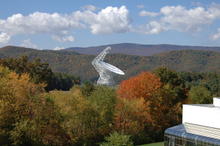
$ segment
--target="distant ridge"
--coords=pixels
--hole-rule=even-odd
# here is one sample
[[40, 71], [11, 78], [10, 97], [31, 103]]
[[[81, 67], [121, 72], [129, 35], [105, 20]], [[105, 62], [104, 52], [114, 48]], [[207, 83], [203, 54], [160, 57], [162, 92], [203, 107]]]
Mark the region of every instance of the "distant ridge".
[[130, 55], [145, 56], [149, 56], [160, 53], [176, 50], [207, 50], [220, 52], [220, 47], [216, 47], [200, 46], [189, 46], [175, 45], [165, 44], [151, 45], [147, 45], [131, 43], [122, 43], [118, 44], [112, 44], [99, 46], [83, 47], [74, 47], [68, 48], [62, 51], [74, 51], [83, 54], [92, 55], [96, 55], [102, 51], [102, 50], [108, 46], [111, 46], [112, 48], [111, 53], [114, 54], [123, 54]]
[[[125, 72], [125, 76], [119, 76], [114, 80], [119, 81], [126, 79], [139, 73], [145, 71], [150, 71], [154, 69], [159, 67], [164, 66], [177, 71], [200, 72], [220, 72], [220, 52], [209, 50], [197, 50], [181, 50], [167, 51], [157, 54], [150, 56], [140, 56], [121, 54], [110, 54], [106, 57], [106, 61], [113, 65], [117, 66]], [[31, 59], [40, 58], [44, 62], [49, 63], [54, 72], [62, 72], [75, 75], [76, 76], [80, 76], [82, 80], [88, 80], [95, 81], [98, 77], [97, 73], [91, 65], [91, 61], [94, 59], [95, 55], [80, 54], [73, 51], [64, 50], [60, 51], [44, 50], [38, 50], [19, 47], [11, 46], [7, 47], [0, 48], [0, 58], [13, 57], [17, 57], [25, 55]]]

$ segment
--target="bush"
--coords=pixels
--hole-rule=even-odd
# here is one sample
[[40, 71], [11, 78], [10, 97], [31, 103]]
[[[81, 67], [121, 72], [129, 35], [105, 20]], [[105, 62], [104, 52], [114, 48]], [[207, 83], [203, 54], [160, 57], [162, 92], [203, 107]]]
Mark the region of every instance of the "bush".
[[113, 132], [115, 133], [109, 134], [111, 135], [107, 137], [106, 136], [105, 141], [107, 141], [99, 145], [102, 146], [133, 146], [133, 142], [131, 141], [130, 136], [117, 133], [118, 132]]

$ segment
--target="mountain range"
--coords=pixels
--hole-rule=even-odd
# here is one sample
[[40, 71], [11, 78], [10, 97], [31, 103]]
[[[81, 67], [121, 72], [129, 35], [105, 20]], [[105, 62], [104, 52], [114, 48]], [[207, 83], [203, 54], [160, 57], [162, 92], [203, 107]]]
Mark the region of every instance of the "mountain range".
[[[181, 47], [189, 49], [181, 49], [177, 46], [169, 45], [155, 45], [154, 52], [152, 56], [146, 55], [147, 53], [150, 54], [148, 50], [153, 50], [153, 48], [144, 50], [146, 53], [145, 55], [135, 55], [131, 52], [127, 52], [124, 50], [134, 50], [134, 52], [139, 52], [143, 51], [145, 47], [139, 48], [137, 44], [133, 44], [125, 49], [120, 44], [114, 44], [116, 45], [111, 45], [113, 53], [106, 56], [106, 62], [107, 62], [118, 67], [125, 72], [125, 76], [116, 76], [114, 80], [119, 81], [126, 79], [139, 73], [143, 71], [147, 71], [152, 70], [159, 67], [164, 66], [177, 71], [202, 72], [209, 72], [220, 71], [220, 56], [219, 47], [201, 47], [197, 46], [193, 48], [192, 46]], [[77, 76], [80, 76], [82, 80], [89, 80], [94, 81], [98, 78], [98, 74], [91, 65], [91, 61], [94, 59], [95, 55], [87, 54], [83, 54], [79, 51], [74, 51], [77, 49], [70, 49], [70, 48], [58, 51], [48, 50], [37, 50], [33, 49], [14, 46], [7, 46], [0, 49], [0, 58], [12, 57], [27, 56], [32, 60], [36, 58], [40, 58], [44, 62], [48, 62], [55, 73], [56, 72], [63, 72]], [[114, 55], [114, 51], [119, 50], [119, 46], [125, 51], [115, 54]], [[98, 53], [101, 49], [107, 46], [100, 46], [94, 49], [98, 51], [94, 54]], [[136, 46], [136, 48], [132, 49], [132, 46]], [[144, 47], [146, 45], [139, 45]], [[93, 48], [89, 51], [92, 52]], [[167, 46], [172, 46], [170, 48]], [[126, 55], [131, 54], [133, 55]], [[88, 50], [88, 48], [85, 49]]]
[[114, 54], [124, 54], [128, 55], [145, 56], [149, 56], [160, 53], [169, 51], [180, 50], [203, 50], [216, 51], [220, 52], [220, 47], [216, 47], [200, 46], [188, 46], [174, 45], [166, 44], [152, 45], [148, 45], [129, 43], [121, 43], [119, 44], [112, 44], [99, 46], [83, 47], [73, 47], [65, 49], [64, 51], [73, 51], [77, 52], [81, 54], [93, 55], [97, 55], [99, 53], [105, 48], [109, 46], [112, 48], [111, 53]]

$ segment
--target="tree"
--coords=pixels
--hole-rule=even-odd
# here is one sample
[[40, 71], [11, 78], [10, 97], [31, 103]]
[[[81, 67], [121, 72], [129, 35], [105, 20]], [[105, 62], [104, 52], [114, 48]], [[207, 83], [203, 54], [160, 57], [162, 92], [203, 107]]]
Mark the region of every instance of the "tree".
[[210, 91], [213, 96], [220, 96], [220, 74], [216, 73], [206, 73], [204, 76], [204, 77], [200, 85], [205, 87]]
[[62, 122], [62, 126], [68, 134], [73, 145], [88, 145], [97, 142], [99, 139], [98, 135], [99, 131], [99, 115], [95, 108], [93, 107], [86, 97], [83, 96], [80, 86], [76, 86], [71, 89], [71, 90], [66, 92], [60, 91], [54, 91], [49, 93], [49, 94], [53, 99], [56, 105], [59, 107], [64, 118], [64, 121]]
[[145, 132], [145, 127], [148, 126], [150, 119], [149, 114], [147, 110], [147, 106], [145, 100], [142, 98], [126, 99], [128, 98], [119, 98], [116, 106], [115, 113], [114, 128], [117, 132], [129, 135], [131, 135], [133, 139], [137, 138], [141, 132], [142, 133]]
[[84, 81], [81, 87], [82, 91], [82, 93], [85, 97], [86, 95], [86, 97], [91, 95], [95, 88], [94, 84], [89, 81], [85, 81], [85, 83]]
[[79, 85], [80, 83], [80, 79], [81, 78], [77, 77], [63, 73], [53, 73], [51, 81], [49, 81], [49, 86], [50, 90], [54, 89], [59, 90], [67, 91], [71, 89], [74, 85]]
[[96, 134], [101, 134], [99, 135], [104, 136], [110, 133], [113, 128], [113, 123], [115, 110], [116, 100], [116, 96], [115, 89], [105, 86], [96, 86], [94, 90], [88, 98], [89, 102], [90, 102], [91, 106], [93, 106], [97, 113], [98, 113], [99, 117], [97, 124], [98, 124], [99, 133]]
[[189, 99], [191, 103], [196, 104], [207, 104], [212, 103], [212, 96], [210, 91], [206, 88], [202, 86], [194, 86], [196, 87], [192, 87], [189, 92]]
[[3, 141], [0, 141], [0, 145], [8, 144], [9, 145], [49, 145], [47, 144], [56, 145], [63, 145], [68, 144], [68, 137], [65, 133], [60, 125], [62, 119], [59, 112], [50, 99], [43, 96], [44, 91], [43, 87], [45, 85], [41, 84], [32, 83], [28, 74], [23, 74], [19, 75], [15, 73], [10, 71], [6, 68], [0, 66], [0, 140], [3, 139]]
[[181, 123], [182, 113], [182, 108], [181, 110], [182, 102], [177, 100], [176, 94], [174, 90], [173, 90], [168, 86], [164, 86], [156, 93], [154, 94], [152, 99], [149, 104], [148, 109], [149, 114], [150, 116], [152, 128], [152, 135], [155, 135], [154, 138], [155, 141], [161, 141], [164, 133], [164, 130], [167, 128], [178, 124]]
[[174, 86], [178, 86], [184, 83], [183, 82], [182, 80], [181, 80], [176, 72], [168, 69], [169, 68], [163, 67], [161, 67], [156, 69], [152, 72], [159, 77], [160, 77], [160, 81], [163, 83], [168, 84], [170, 84]]
[[177, 98], [176, 99], [177, 101], [175, 102], [184, 101], [187, 97], [187, 95], [188, 89], [186, 89], [184, 80], [181, 79], [183, 78], [180, 78], [178, 73], [169, 69], [165, 67], [160, 67], [162, 68], [159, 68], [155, 70], [154, 69], [154, 74], [159, 77], [161, 82], [162, 82], [163, 86], [168, 86], [165, 88], [169, 88], [173, 90], [176, 95]]
[[149, 110], [149, 104], [153, 97], [156, 92], [160, 89], [162, 84], [157, 76], [151, 73], [147, 72], [143, 72], [143, 73], [124, 81], [121, 83], [117, 92], [118, 94], [119, 100], [116, 107], [115, 120], [115, 129], [120, 132], [131, 135], [134, 140], [135, 144], [140, 144], [143, 142], [150, 142], [150, 138], [154, 137], [150, 133], [152, 128], [151, 121], [151, 116]]
[[69, 90], [72, 86], [76, 84], [80, 84], [80, 79], [77, 77], [76, 77], [62, 73], [56, 73], [52, 72], [52, 69], [50, 68], [48, 63], [42, 63], [40, 59], [36, 59], [32, 61], [29, 60], [27, 56], [23, 56], [19, 58], [12, 58], [0, 59], [0, 65], [7, 67], [11, 70], [15, 71], [16, 73], [20, 75], [24, 73], [30, 74], [29, 75], [30, 77], [33, 82], [37, 84], [39, 83], [43, 83], [46, 85], [45, 88], [48, 91], [56, 89], [59, 90]]
[[148, 72], [143, 72], [138, 75], [134, 77], [132, 77], [127, 80], [122, 81], [119, 86], [117, 93], [118, 93], [119, 97], [124, 98], [130, 98], [128, 99], [137, 98], [143, 98], [147, 101], [154, 93], [156, 91], [161, 87], [161, 83], [159, 78], [153, 74]]
[[115, 132], [111, 134], [107, 137], [105, 137], [106, 142], [101, 143], [100, 146], [133, 146], [133, 143], [131, 139], [130, 140], [130, 136], [117, 133], [118, 132]]

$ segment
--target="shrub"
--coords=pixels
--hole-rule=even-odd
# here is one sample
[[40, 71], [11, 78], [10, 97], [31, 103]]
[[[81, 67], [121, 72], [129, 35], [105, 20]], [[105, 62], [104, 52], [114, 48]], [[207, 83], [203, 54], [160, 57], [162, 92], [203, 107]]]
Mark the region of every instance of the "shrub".
[[130, 136], [117, 133], [118, 132], [112, 132], [114, 133], [110, 134], [110, 136], [105, 137], [105, 141], [107, 141], [99, 145], [102, 146], [133, 146], [133, 142], [131, 141]]

